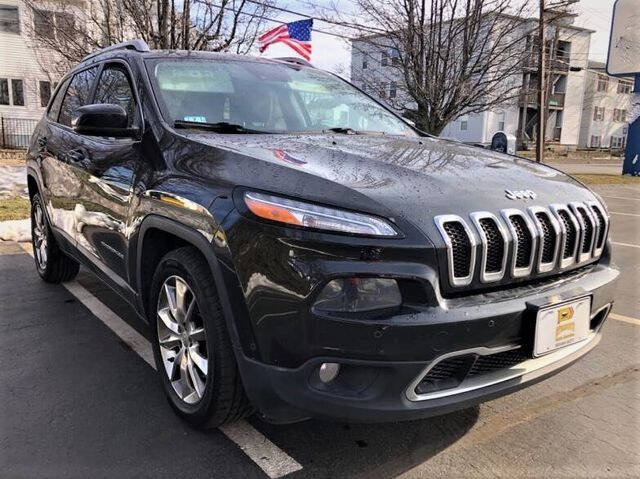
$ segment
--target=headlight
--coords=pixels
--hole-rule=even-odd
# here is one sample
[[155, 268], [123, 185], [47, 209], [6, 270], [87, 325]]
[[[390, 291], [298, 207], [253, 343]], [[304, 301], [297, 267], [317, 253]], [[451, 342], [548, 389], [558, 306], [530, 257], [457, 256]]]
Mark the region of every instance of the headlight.
[[395, 309], [400, 307], [402, 303], [402, 297], [396, 280], [383, 278], [364, 278], [353, 277], [341, 279], [334, 279], [325, 286], [319, 295], [314, 305], [315, 309], [322, 312], [344, 312], [353, 313]]
[[259, 217], [278, 222], [305, 227], [363, 235], [386, 236], [397, 236], [398, 234], [389, 222], [377, 217], [305, 203], [265, 194], [253, 192], [247, 192], [244, 196], [245, 203], [251, 212]]

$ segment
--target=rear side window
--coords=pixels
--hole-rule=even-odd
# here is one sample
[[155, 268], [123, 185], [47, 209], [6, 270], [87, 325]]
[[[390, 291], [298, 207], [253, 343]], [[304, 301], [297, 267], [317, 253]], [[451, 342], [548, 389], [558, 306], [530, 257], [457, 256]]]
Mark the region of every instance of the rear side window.
[[89, 103], [92, 86], [97, 73], [97, 66], [96, 67], [77, 73], [73, 78], [67, 90], [61, 106], [58, 122], [67, 126], [71, 126], [76, 109]]
[[120, 65], [107, 65], [103, 70], [101, 74], [96, 93], [94, 103], [109, 104], [115, 104], [121, 106], [126, 112], [128, 116], [128, 126], [130, 127], [137, 124], [137, 110], [132, 88], [126, 68]]
[[55, 97], [47, 114], [47, 118], [52, 121], [57, 122], [58, 117], [60, 110], [61, 105], [64, 95], [66, 89], [68, 85], [70, 80], [68, 78], [60, 88], [57, 92]]

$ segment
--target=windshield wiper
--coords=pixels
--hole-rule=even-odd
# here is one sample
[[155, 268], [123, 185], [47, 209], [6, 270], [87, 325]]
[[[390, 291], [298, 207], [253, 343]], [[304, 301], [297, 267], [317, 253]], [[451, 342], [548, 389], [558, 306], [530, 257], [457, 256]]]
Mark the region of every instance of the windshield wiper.
[[360, 134], [360, 132], [354, 129], [347, 127], [335, 127], [331, 128], [328, 128], [324, 130], [327, 131], [331, 131], [331, 132], [343, 134], [352, 135]]
[[265, 132], [246, 128], [243, 125], [226, 122], [220, 122], [212, 123], [181, 120], [177, 120], [173, 123], [175, 128], [196, 128], [203, 129], [220, 133], [267, 133]]

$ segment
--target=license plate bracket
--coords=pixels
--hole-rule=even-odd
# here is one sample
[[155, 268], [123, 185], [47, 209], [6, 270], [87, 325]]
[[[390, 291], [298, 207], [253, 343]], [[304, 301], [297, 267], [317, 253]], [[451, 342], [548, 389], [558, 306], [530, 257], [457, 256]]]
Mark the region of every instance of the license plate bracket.
[[587, 338], [590, 331], [591, 295], [583, 295], [569, 300], [541, 306], [536, 310], [532, 353], [533, 357], [538, 357], [552, 352], [558, 349], [583, 340]]

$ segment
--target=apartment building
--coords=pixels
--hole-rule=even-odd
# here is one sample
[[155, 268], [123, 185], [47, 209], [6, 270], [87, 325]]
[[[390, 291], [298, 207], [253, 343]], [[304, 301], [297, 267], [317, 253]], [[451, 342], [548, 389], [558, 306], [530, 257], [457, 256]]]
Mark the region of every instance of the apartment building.
[[596, 62], [589, 62], [589, 68], [586, 73], [586, 84], [582, 107], [582, 120], [579, 135], [579, 147], [584, 148], [604, 148], [621, 149], [625, 147], [627, 138], [633, 97], [633, 78], [618, 78], [607, 75], [604, 63]]
[[[565, 15], [563, 19], [549, 26], [548, 30], [546, 62], [550, 70], [551, 86], [546, 136], [547, 141], [573, 148], [578, 147], [583, 110], [582, 101], [585, 91], [591, 35], [594, 31], [573, 25], [575, 15]], [[537, 18], [524, 19], [517, 34], [523, 38], [523, 67], [521, 77], [517, 79], [521, 86], [521, 92], [517, 98], [510, 100], [503, 105], [480, 113], [461, 116], [444, 128], [441, 136], [471, 143], [489, 145], [495, 132], [502, 131], [517, 138], [520, 147], [534, 144], [537, 136], [538, 111], [537, 102], [537, 78], [539, 39], [535, 33], [527, 34], [536, 31]], [[353, 41], [351, 74], [352, 82], [376, 98], [400, 112], [408, 100], [402, 90], [402, 78], [394, 63], [399, 55], [384, 37], [376, 37], [373, 42], [371, 37]]]

